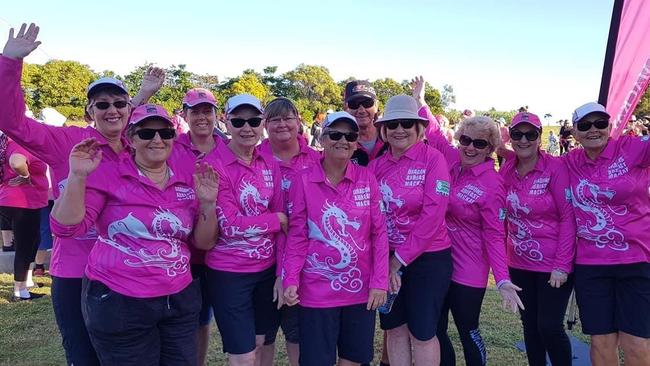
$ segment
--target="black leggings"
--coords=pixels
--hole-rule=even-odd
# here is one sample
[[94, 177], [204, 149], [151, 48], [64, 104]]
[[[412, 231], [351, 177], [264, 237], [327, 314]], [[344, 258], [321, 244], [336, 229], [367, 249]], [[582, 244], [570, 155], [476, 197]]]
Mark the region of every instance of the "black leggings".
[[573, 274], [569, 275], [567, 282], [559, 288], [551, 287], [549, 283], [550, 273], [530, 271], [510, 268], [510, 275], [513, 283], [523, 289], [518, 293], [526, 310], [520, 310], [524, 331], [524, 336], [528, 361], [530, 366], [546, 366], [546, 353], [548, 353], [552, 366], [570, 366], [572, 362], [572, 355], [570, 341], [564, 329], [563, 323], [568, 301], [572, 292], [574, 279]]
[[452, 281], [447, 294], [438, 326], [437, 334], [440, 344], [441, 361], [440, 366], [452, 366], [456, 364], [456, 358], [454, 348], [447, 334], [449, 309], [451, 310], [460, 338], [463, 348], [464, 358], [467, 366], [471, 366], [486, 365], [486, 349], [479, 330], [479, 319], [481, 307], [485, 292], [485, 288], [478, 288], [466, 286]]
[[34, 261], [40, 240], [40, 209], [31, 209], [0, 206], [0, 214], [7, 219], [11, 220], [14, 234], [15, 253], [14, 262], [14, 281], [26, 281], [30, 263]]

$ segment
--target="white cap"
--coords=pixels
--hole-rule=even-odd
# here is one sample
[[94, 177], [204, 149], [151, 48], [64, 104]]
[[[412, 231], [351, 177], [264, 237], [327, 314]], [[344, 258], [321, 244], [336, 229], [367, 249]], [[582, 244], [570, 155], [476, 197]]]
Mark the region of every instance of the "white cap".
[[573, 113], [572, 120], [573, 124], [577, 123], [583, 118], [588, 115], [592, 113], [597, 113], [602, 114], [610, 118], [610, 116], [603, 105], [595, 102], [589, 102], [577, 108]]
[[109, 77], [103, 77], [91, 83], [87, 88], [87, 96], [90, 96], [93, 90], [98, 87], [104, 85], [112, 85], [120, 89], [126, 94], [128, 94], [128, 90], [124, 83], [117, 79]]
[[264, 111], [259, 100], [255, 96], [248, 94], [240, 94], [232, 97], [227, 100], [225, 109], [227, 114], [231, 113], [236, 108], [243, 105], [247, 105], [251, 106], [256, 109], [261, 113]]
[[359, 131], [358, 124], [356, 120], [352, 115], [347, 112], [343, 111], [339, 111], [328, 114], [324, 120], [322, 128], [326, 128], [331, 126], [333, 124], [338, 121], [344, 121], [348, 122], [354, 131]]

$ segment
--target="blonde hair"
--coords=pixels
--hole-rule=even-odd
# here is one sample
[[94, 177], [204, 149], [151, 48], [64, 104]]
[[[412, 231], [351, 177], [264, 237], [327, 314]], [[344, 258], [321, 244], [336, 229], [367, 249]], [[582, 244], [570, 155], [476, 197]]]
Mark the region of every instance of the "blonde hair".
[[454, 136], [457, 141], [460, 138], [468, 128], [475, 128], [481, 131], [487, 132], [490, 151], [490, 153], [494, 152], [501, 144], [501, 139], [500, 130], [496, 122], [488, 116], [476, 116], [467, 118], [461, 121], [458, 129]]

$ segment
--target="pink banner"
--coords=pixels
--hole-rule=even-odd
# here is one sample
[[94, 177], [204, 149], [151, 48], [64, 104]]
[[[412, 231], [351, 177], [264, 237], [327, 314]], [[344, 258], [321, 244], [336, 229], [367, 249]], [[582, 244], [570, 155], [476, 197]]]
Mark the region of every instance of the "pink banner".
[[647, 88], [650, 81], [650, 1], [640, 0], [624, 0], [623, 8], [620, 23], [606, 109], [612, 117], [613, 126], [611, 134], [614, 138], [619, 136], [632, 115], [634, 110]]

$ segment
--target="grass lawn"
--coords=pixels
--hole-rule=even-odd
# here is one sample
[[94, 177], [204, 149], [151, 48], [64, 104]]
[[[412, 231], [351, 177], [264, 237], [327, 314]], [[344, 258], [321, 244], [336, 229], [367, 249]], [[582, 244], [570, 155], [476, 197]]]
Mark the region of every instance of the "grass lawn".
[[[48, 277], [39, 277], [36, 281], [44, 286], [32, 291], [48, 295], [32, 302], [10, 303], [13, 287], [13, 277], [7, 274], [0, 274], [0, 365], [17, 366], [64, 365], [65, 360], [60, 337], [56, 326], [49, 296], [51, 281]], [[499, 296], [492, 283], [486, 292], [481, 319], [481, 329], [484, 340], [487, 346], [489, 364], [498, 366], [505, 365], [509, 366], [526, 365], [525, 355], [517, 350], [513, 344], [523, 338], [519, 317], [501, 310]], [[216, 327], [213, 322], [213, 332], [208, 359], [208, 365], [226, 365]], [[459, 365], [465, 364], [462, 360], [462, 352], [455, 327], [450, 323], [450, 334], [455, 345]], [[275, 365], [287, 365], [282, 337], [278, 335], [278, 354]], [[376, 340], [376, 352], [375, 363], [379, 360], [381, 349], [381, 332], [378, 330]], [[579, 325], [572, 332], [584, 341]]]

